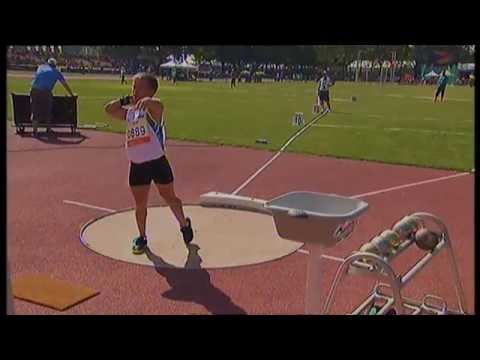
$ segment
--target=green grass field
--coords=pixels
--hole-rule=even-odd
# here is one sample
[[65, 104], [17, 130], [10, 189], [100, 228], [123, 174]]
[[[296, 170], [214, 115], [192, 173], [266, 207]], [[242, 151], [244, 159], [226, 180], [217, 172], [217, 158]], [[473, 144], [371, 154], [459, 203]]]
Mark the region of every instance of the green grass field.
[[[289, 146], [288, 151], [429, 167], [460, 170], [468, 170], [474, 167], [474, 89], [466, 87], [447, 87], [447, 103], [432, 103], [433, 86], [410, 86], [346, 83], [338, 82], [331, 90], [333, 112], [322, 119]], [[311, 110], [314, 101], [315, 83], [283, 83], [241, 84], [235, 89], [230, 89], [229, 83], [219, 82], [179, 83], [175, 86], [161, 81], [158, 96], [163, 100], [167, 110], [167, 133], [169, 138], [236, 145], [277, 150], [298, 129], [291, 125], [291, 118], [295, 112], [303, 112], [307, 122], [312, 118]], [[129, 93], [130, 85], [120, 85], [119, 80], [69, 80], [74, 92], [79, 95], [79, 122], [85, 124], [106, 123], [110, 126], [105, 131], [124, 132], [124, 125], [121, 121], [111, 120], [103, 113], [103, 105], [110, 99]], [[31, 79], [7, 76], [7, 92], [28, 93]], [[267, 138], [269, 145], [255, 145], [256, 138]], [[7, 117], [11, 120], [11, 98], [8, 94]], [[63, 87], [57, 84], [55, 95], [65, 94]], [[352, 103], [351, 96], [356, 96], [358, 100]]]

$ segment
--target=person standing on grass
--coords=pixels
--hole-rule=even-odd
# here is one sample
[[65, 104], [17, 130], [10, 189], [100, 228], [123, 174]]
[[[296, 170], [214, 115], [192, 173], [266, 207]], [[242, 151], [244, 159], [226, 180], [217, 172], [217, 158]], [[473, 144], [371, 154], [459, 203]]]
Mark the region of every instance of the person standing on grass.
[[325, 103], [327, 106], [326, 112], [331, 112], [330, 100], [329, 95], [329, 88], [334, 85], [331, 79], [328, 75], [327, 71], [323, 71], [322, 77], [320, 78], [318, 82], [317, 105], [321, 107], [323, 113], [325, 110]]
[[441, 96], [441, 100], [443, 103], [444, 99], [444, 96], [446, 87], [448, 83], [449, 78], [448, 77], [446, 74], [446, 70], [443, 70], [442, 74], [439, 78], [438, 82], [437, 83], [437, 88], [433, 102], [435, 103], [437, 100], [439, 94]]
[[125, 76], [125, 69], [122, 65], [121, 70], [121, 84], [124, 85], [122, 84], [126, 83]]
[[232, 70], [231, 73], [231, 86], [230, 84], [231, 88], [237, 87], [236, 86], [236, 75], [235, 70]]
[[74, 95], [63, 75], [57, 68], [57, 61], [53, 58], [49, 58], [46, 64], [43, 64], [38, 67], [32, 84], [30, 93], [31, 113], [31, 118], [33, 129], [33, 136], [37, 136], [38, 126], [41, 121], [47, 124], [47, 133], [50, 134], [52, 133], [50, 126], [52, 115], [52, 110], [53, 96], [52, 91], [57, 81], [61, 83], [68, 93], [73, 97]]
[[174, 66], [171, 71], [173, 85], [175, 85], [176, 84], [177, 76], [176, 68]]
[[130, 160], [129, 185], [135, 201], [135, 213], [139, 236], [133, 239], [132, 250], [134, 254], [142, 254], [147, 246], [146, 224], [148, 196], [151, 182], [154, 182], [160, 195], [167, 203], [179, 223], [184, 242], [188, 245], [193, 240], [193, 232], [190, 218], [184, 216], [182, 201], [175, 195], [173, 173], [165, 154], [164, 106], [160, 99], [154, 97], [158, 87], [158, 82], [155, 76], [145, 73], [140, 73], [133, 76], [132, 96], [128, 96], [109, 102], [105, 107], [105, 111], [114, 118], [126, 121], [127, 128], [125, 145], [128, 158]]

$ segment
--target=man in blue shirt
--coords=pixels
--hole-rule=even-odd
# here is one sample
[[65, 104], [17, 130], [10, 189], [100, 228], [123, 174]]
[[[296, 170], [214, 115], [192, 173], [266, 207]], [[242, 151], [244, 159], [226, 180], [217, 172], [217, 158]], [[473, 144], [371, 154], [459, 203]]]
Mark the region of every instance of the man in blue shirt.
[[442, 103], [444, 100], [444, 96], [446, 87], [448, 83], [448, 77], [446, 74], [446, 70], [444, 70], [437, 83], [438, 87], [435, 94], [434, 101], [435, 103], [437, 100], [438, 95], [441, 95], [441, 99]]
[[[52, 115], [52, 108], [53, 96], [52, 91], [57, 81], [61, 83], [70, 95], [74, 97], [74, 95], [62, 74], [56, 67], [57, 64], [55, 59], [50, 58], [47, 63], [39, 66], [32, 84], [30, 95], [31, 109], [31, 117], [33, 128], [33, 135], [37, 136], [38, 123], [43, 122], [49, 125]], [[47, 133], [51, 133], [51, 128], [47, 125]]]

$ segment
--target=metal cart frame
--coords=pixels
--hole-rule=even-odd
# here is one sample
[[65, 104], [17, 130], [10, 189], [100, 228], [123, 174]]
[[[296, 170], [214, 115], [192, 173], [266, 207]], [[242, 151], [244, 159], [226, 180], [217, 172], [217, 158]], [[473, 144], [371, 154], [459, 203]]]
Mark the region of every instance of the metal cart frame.
[[[466, 314], [466, 300], [451, 242], [446, 226], [437, 216], [428, 213], [420, 212], [409, 215], [423, 222], [432, 222], [437, 225], [441, 232], [441, 239], [432, 251], [428, 252], [403, 275], [397, 274], [389, 262], [413, 245], [413, 240], [408, 240], [400, 246], [394, 257], [387, 259], [374, 254], [363, 252], [356, 252], [342, 260], [338, 269], [324, 304], [323, 313], [328, 315], [339, 283], [348, 275], [371, 276], [378, 281], [372, 292], [351, 314], [356, 315], [363, 313], [376, 299], [386, 300], [385, 304], [378, 311], [378, 315], [386, 314], [393, 306], [397, 314], [406, 314], [406, 309], [411, 310], [410, 314], [414, 315], [423, 313], [438, 314]], [[434, 257], [444, 249], [447, 251], [450, 265], [452, 271], [459, 311], [448, 309], [445, 301], [440, 297], [428, 294], [420, 301], [403, 297], [402, 290]], [[442, 302], [441, 307], [426, 302], [432, 299]], [[391, 290], [392, 296], [382, 292], [383, 288]], [[385, 280], [387, 284], [379, 281]], [[328, 260], [336, 261], [329, 258]]]
[[[76, 134], [78, 126], [78, 110], [77, 101], [78, 97], [53, 96], [52, 113], [53, 111], [51, 124], [39, 123], [37, 127], [66, 128], [70, 128], [72, 135]], [[24, 134], [26, 128], [32, 128], [32, 123], [30, 117], [31, 112], [30, 103], [30, 96], [27, 94], [19, 94], [11, 93], [12, 98], [14, 127], [16, 127], [16, 134]]]

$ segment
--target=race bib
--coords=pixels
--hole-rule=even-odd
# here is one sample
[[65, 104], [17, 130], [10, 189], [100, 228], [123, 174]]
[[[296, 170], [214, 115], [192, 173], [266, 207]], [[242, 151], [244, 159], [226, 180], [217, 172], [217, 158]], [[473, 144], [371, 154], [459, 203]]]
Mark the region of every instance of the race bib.
[[127, 147], [137, 146], [146, 143], [150, 142], [150, 133], [148, 123], [146, 117], [146, 112], [135, 112], [134, 117], [132, 121], [128, 123], [126, 138], [127, 136]]

